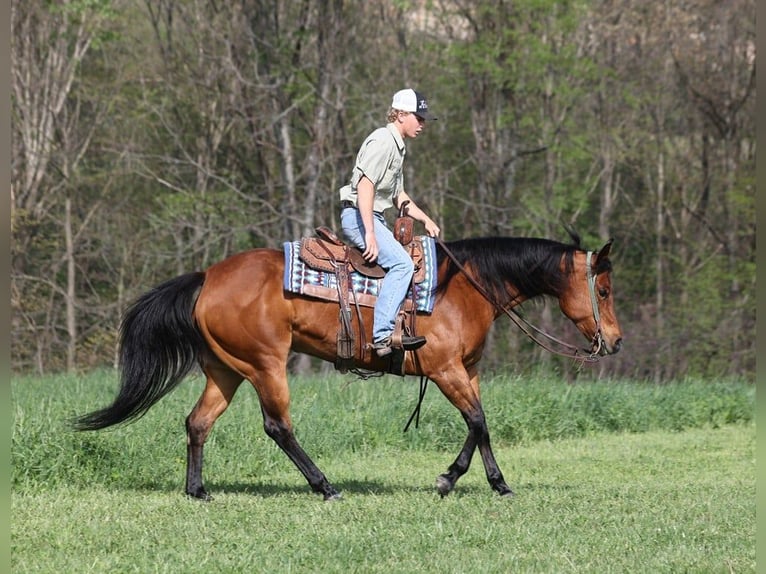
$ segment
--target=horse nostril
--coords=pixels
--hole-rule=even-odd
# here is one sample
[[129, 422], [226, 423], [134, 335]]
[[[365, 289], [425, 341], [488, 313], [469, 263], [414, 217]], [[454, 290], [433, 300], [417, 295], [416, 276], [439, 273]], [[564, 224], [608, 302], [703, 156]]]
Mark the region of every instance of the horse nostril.
[[618, 338], [613, 345], [613, 348], [612, 353], [616, 353], [620, 351], [622, 344], [622, 338]]

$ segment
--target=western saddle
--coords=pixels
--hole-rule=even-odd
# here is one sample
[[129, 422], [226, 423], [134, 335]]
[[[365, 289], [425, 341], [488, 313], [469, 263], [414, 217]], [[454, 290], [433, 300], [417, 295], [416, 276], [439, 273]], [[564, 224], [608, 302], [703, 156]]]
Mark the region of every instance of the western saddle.
[[[369, 296], [360, 296], [354, 291], [351, 276], [352, 271], [376, 280], [385, 276], [385, 270], [376, 263], [367, 262], [358, 248], [345, 243], [327, 226], [316, 227], [316, 237], [306, 237], [301, 240], [299, 257], [310, 268], [336, 274], [337, 282], [337, 299], [339, 303], [339, 327], [337, 335], [337, 350], [335, 368], [344, 373], [352, 368], [357, 352], [357, 336], [352, 321], [351, 304], [355, 307], [360, 342], [359, 349], [359, 358], [364, 359], [366, 353], [371, 352], [371, 345], [367, 345], [360, 306], [374, 306], [375, 299]], [[404, 354], [401, 348], [401, 338], [404, 333], [415, 335], [415, 302], [411, 299], [406, 299], [398, 314], [392, 339], [392, 346], [396, 352], [391, 354], [389, 372], [402, 375]], [[395, 235], [412, 257], [415, 269], [413, 287], [425, 279], [424, 252], [420, 237], [412, 237], [412, 224], [400, 223], [400, 216], [394, 229]]]

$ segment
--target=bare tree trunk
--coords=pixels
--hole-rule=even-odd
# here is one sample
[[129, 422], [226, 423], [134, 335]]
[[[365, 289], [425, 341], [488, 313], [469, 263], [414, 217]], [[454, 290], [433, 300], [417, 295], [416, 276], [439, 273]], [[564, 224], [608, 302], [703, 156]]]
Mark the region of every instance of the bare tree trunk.
[[66, 304], [66, 320], [68, 339], [67, 343], [66, 364], [67, 372], [73, 372], [76, 367], [76, 353], [78, 338], [76, 304], [77, 299], [76, 286], [76, 271], [73, 234], [72, 227], [72, 202], [68, 193], [65, 202], [64, 232], [65, 236], [65, 257], [67, 269]]
[[[109, 18], [101, 5], [76, 5], [72, 3], [12, 2], [12, 26], [13, 160], [11, 217], [14, 224], [13, 269], [10, 280], [38, 281], [48, 286], [45, 290], [23, 293], [14, 312], [22, 312], [25, 305], [35, 310], [30, 315], [37, 337], [63, 352], [65, 369], [70, 372], [76, 368], [80, 329], [78, 323], [77, 248], [85, 223], [96, 208], [87, 207], [90, 213], [81, 224], [78, 218], [77, 204], [90, 205], [73, 185], [81, 160], [88, 150], [100, 116], [108, 104], [94, 95], [85, 106], [74, 88], [79, 69], [93, 41]], [[34, 243], [51, 232], [63, 238], [63, 250], [55, 244]], [[66, 282], [57, 279], [57, 268], [66, 267]], [[38, 370], [44, 370], [44, 357], [37, 353]], [[30, 263], [27, 259], [30, 252], [43, 259]], [[66, 338], [62, 341], [58, 334], [65, 330]], [[63, 318], [61, 308], [62, 297], [64, 301]]]
[[602, 153], [603, 167], [600, 208], [599, 215], [599, 237], [604, 240], [610, 239], [611, 235], [610, 222], [613, 215], [618, 184], [616, 180], [614, 154], [612, 143], [608, 143]]
[[[313, 136], [306, 161], [306, 191], [303, 200], [303, 234], [307, 235], [313, 232], [316, 222], [317, 206], [325, 202], [320, 200], [320, 188], [324, 167], [328, 162], [328, 152], [333, 144], [330, 137], [330, 116], [332, 109], [332, 87], [340, 84], [345, 73], [346, 64], [339, 59], [342, 22], [342, 3], [335, 0], [319, 0], [318, 5], [318, 12], [323, 15], [319, 20], [317, 34], [317, 46], [316, 93], [312, 131]], [[334, 194], [335, 190], [324, 190]], [[336, 105], [342, 106], [343, 102], [337, 102]]]
[[[12, 79], [11, 84], [14, 112], [13, 165], [11, 218], [20, 210], [37, 220], [44, 215], [53, 199], [43, 192], [42, 186], [54, 148], [56, 123], [64, 108], [79, 66], [89, 48], [93, 34], [93, 23], [96, 15], [83, 12], [78, 23], [71, 22], [67, 10], [49, 11], [37, 2], [11, 2], [12, 37], [11, 41]], [[23, 253], [28, 239], [18, 228], [13, 238], [20, 243], [19, 253]]]
[[[665, 335], [664, 308], [664, 252], [663, 243], [665, 231], [665, 181], [664, 154], [661, 148], [658, 152], [656, 169], [657, 174], [655, 214], [656, 215], [655, 226], [655, 271], [656, 275], [655, 282], [656, 295], [655, 302], [656, 311], [655, 322], [655, 340], [664, 347], [661, 351], [664, 357]], [[664, 361], [655, 361], [654, 374], [655, 382], [661, 382], [663, 373], [662, 365]]]
[[[304, 236], [311, 235], [316, 224], [317, 204], [322, 203], [319, 198], [319, 190], [322, 180], [322, 172], [327, 156], [329, 125], [329, 117], [332, 86], [338, 82], [338, 77], [342, 72], [337, 56], [337, 45], [341, 37], [340, 33], [342, 12], [342, 7], [338, 2], [327, 0], [319, 0], [318, 11], [322, 16], [319, 20], [317, 34], [317, 51], [316, 88], [313, 124], [311, 129], [313, 136], [306, 160], [305, 172], [306, 178], [305, 192], [301, 196], [302, 210], [298, 210], [293, 179], [292, 183], [293, 189], [289, 189], [292, 213], [296, 215], [302, 211], [300, 234]], [[307, 355], [298, 355], [292, 364], [292, 371], [296, 373], [308, 373], [311, 369], [311, 358]], [[295, 225], [288, 239], [295, 239]]]
[[[735, 307], [735, 311], [730, 315], [729, 326], [731, 336], [726, 338], [729, 342], [730, 369], [739, 373], [741, 352], [740, 345], [743, 329], [743, 317], [741, 311], [736, 307], [742, 296], [742, 287], [737, 269], [739, 264], [740, 242], [740, 222], [736, 208], [727, 200], [725, 204], [726, 230], [726, 240], [728, 248], [727, 265], [731, 278], [729, 289], [729, 300]], [[736, 184], [735, 179], [738, 172], [738, 149], [737, 142], [727, 138], [723, 143], [726, 170], [725, 179], [728, 191], [734, 190]]]

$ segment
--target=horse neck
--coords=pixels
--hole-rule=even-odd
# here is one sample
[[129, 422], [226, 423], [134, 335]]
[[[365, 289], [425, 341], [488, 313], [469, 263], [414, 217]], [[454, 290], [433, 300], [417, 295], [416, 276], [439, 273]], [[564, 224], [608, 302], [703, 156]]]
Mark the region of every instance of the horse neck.
[[[461, 311], [471, 315], [471, 322], [486, 324], [486, 329], [501, 315], [505, 313], [503, 306], [497, 299], [477, 277], [477, 275], [470, 262], [466, 262], [463, 266], [463, 271], [451, 278], [444, 294], [445, 299], [463, 302], [459, 307]], [[508, 284], [508, 291], [513, 298], [513, 303], [507, 308], [512, 308], [524, 302], [528, 297], [520, 295], [513, 285]], [[447, 263], [445, 263], [439, 271], [439, 281], [443, 279]]]
[[[459, 249], [468, 250], [468, 256], [464, 252], [462, 267], [475, 280], [468, 282], [479, 284], [473, 287], [498, 308], [512, 308], [527, 300], [546, 295], [559, 298], [561, 294], [560, 273], [565, 272], [568, 249], [562, 244], [549, 240], [530, 238], [488, 238], [475, 241], [469, 240], [459, 245]], [[483, 272], [478, 270], [472, 257], [481, 254], [481, 250], [501, 250], [506, 257], [484, 259]], [[462, 275], [458, 271], [454, 277]], [[487, 266], [488, 261], [494, 265]]]

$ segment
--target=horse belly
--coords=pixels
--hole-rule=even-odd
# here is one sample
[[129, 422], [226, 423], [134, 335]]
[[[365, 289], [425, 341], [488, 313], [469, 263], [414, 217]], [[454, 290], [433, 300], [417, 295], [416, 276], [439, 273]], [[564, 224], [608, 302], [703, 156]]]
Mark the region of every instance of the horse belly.
[[[288, 295], [288, 299], [294, 310], [292, 329], [292, 349], [297, 352], [305, 353], [329, 361], [334, 361], [337, 353], [337, 340], [340, 327], [340, 307], [338, 303]], [[371, 336], [372, 315], [370, 310], [362, 309], [363, 319], [367, 333], [366, 340]], [[352, 320], [358, 348], [360, 337], [356, 314], [352, 308]]]

